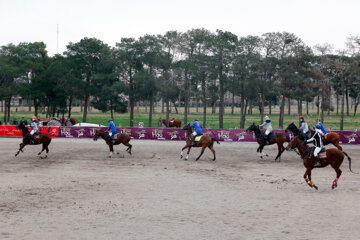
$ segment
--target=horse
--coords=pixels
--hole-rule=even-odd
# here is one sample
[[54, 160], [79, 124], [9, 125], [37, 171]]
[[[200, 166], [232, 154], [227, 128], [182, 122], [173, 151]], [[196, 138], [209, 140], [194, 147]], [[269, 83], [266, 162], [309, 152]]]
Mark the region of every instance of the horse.
[[[15, 157], [21, 152], [19, 151], [23, 152], [23, 148], [27, 145], [35, 145], [42, 144], [42, 150], [37, 154], [39, 155], [41, 159], [47, 158], [49, 150], [48, 147], [51, 142], [52, 139], [49, 133], [40, 133], [39, 135], [35, 135], [34, 138], [34, 143], [31, 143], [31, 140], [29, 131], [27, 127], [22, 123], [20, 123], [16, 128], [22, 131], [23, 140], [18, 151], [15, 155]], [[46, 154], [44, 158], [40, 156], [45, 149], [46, 150]]]
[[[293, 149], [297, 148], [299, 151], [305, 167], [306, 171], [304, 175], [304, 178], [307, 184], [312, 188], [312, 187], [318, 190], [318, 187], [314, 183], [311, 178], [311, 172], [314, 167], [313, 148], [307, 146], [304, 142], [299, 136], [295, 136], [286, 148], [286, 150]], [[342, 172], [340, 168], [344, 158], [344, 154], [348, 158], [349, 164], [349, 168], [352, 173], [354, 173], [351, 168], [351, 159], [346, 152], [335, 148], [331, 148], [326, 150], [326, 157], [322, 158], [318, 158], [321, 164], [321, 168], [331, 165], [334, 169], [337, 175], [335, 179], [332, 184], [332, 189], [337, 188], [337, 183]]]
[[118, 145], [122, 143], [123, 144], [128, 147], [126, 150], [131, 156], [132, 152], [131, 154], [132, 145], [128, 142], [132, 139], [131, 138], [128, 134], [122, 133], [117, 134], [117, 139], [116, 137], [114, 144], [112, 141], [111, 137], [110, 137], [108, 132], [97, 129], [96, 128], [95, 133], [93, 140], [96, 141], [97, 141], [99, 137], [100, 137], [105, 140], [106, 144], [109, 145], [110, 153], [109, 157], [110, 159], [112, 155], [114, 150], [113, 149], [113, 145]]
[[[257, 152], [258, 152], [261, 159], [263, 158], [263, 156], [262, 151], [265, 145], [270, 145], [274, 144], [276, 143], [278, 147], [278, 153], [275, 159], [275, 162], [278, 158], [280, 162], [280, 158], [285, 148], [282, 143], [288, 142], [290, 141], [288, 137], [285, 134], [281, 133], [275, 133], [275, 136], [266, 144], [267, 141], [265, 139], [263, 134], [260, 130], [259, 126], [254, 124], [250, 125], [246, 132], [252, 132], [252, 130], [255, 134], [256, 139], [259, 145]], [[266, 153], [265, 156], [269, 156]]]
[[[337, 147], [340, 151], [342, 151], [342, 147], [339, 145], [340, 139], [340, 135], [334, 132], [328, 132], [323, 138], [323, 144], [326, 145], [330, 143]], [[294, 123], [292, 123], [286, 128], [286, 132], [290, 131], [295, 135], [293, 136], [298, 136], [302, 139], [300, 140], [305, 140], [304, 137], [304, 136], [296, 126]], [[315, 131], [309, 127], [309, 130], [312, 137], [315, 133]]]
[[160, 118], [159, 117], [159, 122], [163, 124], [168, 128], [175, 127], [177, 128], [181, 128], [181, 120], [177, 119], [172, 120], [168, 120]]
[[220, 144], [218, 140], [207, 135], [203, 135], [200, 140], [195, 142], [194, 146], [191, 146], [192, 141], [191, 138], [192, 134], [192, 130], [190, 126], [190, 124], [186, 124], [182, 129], [186, 131], [186, 135], [187, 139], [186, 138], [186, 143], [185, 147], [182, 148], [181, 154], [181, 158], [183, 158], [183, 153], [184, 149], [188, 148], [187, 155], [184, 160], [188, 160], [189, 154], [191, 147], [202, 147], [200, 155], [196, 158], [196, 161], [199, 160], [202, 155], [207, 147], [212, 151], [213, 155], [214, 156], [212, 160], [215, 161], [216, 159], [216, 157], [214, 147], [214, 142], [217, 142], [217, 144]]

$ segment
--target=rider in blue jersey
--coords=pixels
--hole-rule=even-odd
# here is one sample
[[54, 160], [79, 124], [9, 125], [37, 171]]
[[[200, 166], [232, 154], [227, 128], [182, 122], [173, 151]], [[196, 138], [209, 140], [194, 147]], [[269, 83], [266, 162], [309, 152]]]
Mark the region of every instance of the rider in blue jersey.
[[198, 120], [199, 119], [195, 119], [193, 123], [192, 123], [190, 127], [195, 130], [192, 132], [191, 145], [192, 147], [195, 143], [195, 138], [197, 135], [201, 135], [203, 134], [202, 127]]
[[109, 126], [108, 130], [109, 132], [109, 136], [112, 140], [113, 142], [115, 141], [114, 136], [117, 132], [116, 127], [113, 121], [113, 119], [109, 119], [108, 122], [109, 120]]

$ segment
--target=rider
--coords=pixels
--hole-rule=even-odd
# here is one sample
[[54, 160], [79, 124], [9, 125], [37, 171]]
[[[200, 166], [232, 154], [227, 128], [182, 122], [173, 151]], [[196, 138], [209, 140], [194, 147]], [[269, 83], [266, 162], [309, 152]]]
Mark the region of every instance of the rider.
[[262, 124], [258, 126], [261, 127], [265, 126], [266, 132], [265, 130], [264, 137], [266, 141], [270, 141], [269, 138], [270, 133], [272, 132], [272, 128], [271, 121], [269, 117], [270, 116], [265, 116], [265, 122]]
[[315, 140], [314, 146], [315, 144], [314, 156], [315, 160], [314, 167], [321, 167], [321, 163], [319, 161], [318, 153], [320, 152], [323, 147], [323, 142], [321, 137], [322, 133], [320, 125], [316, 125], [315, 128], [315, 133], [312, 138], [309, 139], [304, 141], [305, 145], [306, 144], [310, 142], [314, 142]]
[[307, 122], [304, 120], [304, 116], [300, 116], [299, 118], [301, 123], [301, 126], [299, 128], [300, 132], [301, 130], [300, 134], [304, 136], [304, 139], [307, 139], [308, 137], [309, 130]]
[[30, 124], [30, 126], [32, 130], [30, 133], [31, 143], [33, 144], [35, 143], [35, 139], [34, 136], [36, 132], [37, 134], [38, 130], [37, 119], [35, 115], [32, 118], [32, 120]]
[[109, 122], [109, 126], [108, 130], [109, 132], [109, 136], [114, 143], [115, 138], [114, 140], [114, 136], [117, 132], [116, 127], [113, 121], [114, 120], [110, 118], [108, 121]]
[[202, 127], [198, 120], [199, 119], [195, 119], [193, 123], [192, 123], [190, 127], [193, 129], [195, 129], [195, 131], [193, 131], [191, 139], [191, 146], [194, 146], [195, 142], [195, 138], [197, 135], [201, 135], [203, 134]]
[[322, 132], [322, 135], [325, 135], [326, 133], [326, 131], [320, 119], [317, 120], [317, 125], [314, 127], [319, 126], [319, 128]]

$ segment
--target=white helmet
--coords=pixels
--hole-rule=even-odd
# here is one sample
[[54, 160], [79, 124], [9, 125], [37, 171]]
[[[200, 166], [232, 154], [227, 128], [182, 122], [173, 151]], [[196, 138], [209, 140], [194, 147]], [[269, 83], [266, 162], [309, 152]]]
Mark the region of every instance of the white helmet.
[[269, 120], [271, 119], [267, 116], [265, 116], [265, 120]]

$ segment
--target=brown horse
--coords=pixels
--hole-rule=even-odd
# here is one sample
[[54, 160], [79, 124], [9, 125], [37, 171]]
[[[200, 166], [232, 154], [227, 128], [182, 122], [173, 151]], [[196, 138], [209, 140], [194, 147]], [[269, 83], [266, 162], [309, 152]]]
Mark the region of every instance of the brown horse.
[[[323, 139], [323, 144], [326, 145], [331, 143], [332, 144], [342, 151], [342, 147], [339, 145], [340, 139], [340, 135], [334, 132], [330, 132], [326, 134]], [[298, 136], [301, 138], [299, 139], [305, 140], [304, 136], [296, 126], [294, 123], [291, 123], [285, 130], [286, 132], [290, 131], [295, 135], [293, 136]], [[309, 127], [309, 130], [312, 137], [315, 133], [313, 129]]]
[[176, 128], [180, 128], [181, 126], [181, 120], [177, 119], [172, 120], [168, 120], [160, 118], [159, 117], [159, 122], [163, 123], [167, 128], [176, 127]]
[[[297, 136], [295, 136], [286, 148], [287, 150], [291, 149], [298, 148], [306, 170], [304, 177], [305, 180], [310, 187], [314, 187], [317, 191], [318, 187], [314, 183], [311, 178], [311, 172], [314, 167], [314, 160], [312, 152], [313, 152], [312, 148], [306, 145], [303, 140], [302, 140]], [[318, 158], [321, 164], [321, 168], [330, 165], [333, 167], [337, 175], [335, 179], [332, 184], [332, 190], [337, 186], [337, 182], [342, 172], [340, 168], [344, 158], [344, 154], [348, 158], [350, 171], [354, 173], [351, 169], [351, 158], [344, 152], [337, 149], [333, 148], [326, 150], [326, 157], [322, 158]]]
[[97, 129], [96, 128], [95, 133], [93, 140], [96, 141], [100, 137], [105, 140], [106, 144], [109, 145], [110, 153], [109, 157], [110, 159], [114, 151], [113, 149], [113, 145], [118, 145], [122, 143], [123, 144], [128, 147], [126, 150], [131, 156], [132, 152], [131, 154], [132, 145], [128, 142], [132, 139], [131, 138], [128, 134], [122, 133], [117, 134], [117, 139], [116, 137], [114, 144], [112, 141], [111, 137], [110, 137], [108, 132]]
[[[32, 143], [31, 142], [30, 134], [28, 128], [22, 123], [18, 125], [17, 128], [18, 129], [22, 131], [23, 140], [18, 151], [15, 155], [15, 157], [21, 152], [19, 151], [23, 152], [23, 148], [27, 145], [35, 145], [42, 144], [42, 149], [38, 154], [40, 157], [41, 158], [47, 158], [48, 154], [49, 151], [48, 146], [51, 142], [52, 139], [49, 133], [40, 133], [39, 135], [35, 135], [34, 142], [34, 144]], [[46, 154], [45, 157], [42, 157], [40, 156], [41, 154], [44, 150], [46, 150]]]
[[[282, 154], [285, 149], [286, 148], [282, 145], [286, 142], [290, 142], [288, 138], [285, 134], [281, 133], [275, 133], [275, 135], [272, 140], [267, 142], [264, 137], [263, 133], [260, 130], [259, 126], [254, 124], [250, 125], [246, 132], [251, 132], [252, 130], [255, 134], [255, 136], [259, 145], [257, 152], [258, 152], [261, 159], [263, 158], [263, 156], [262, 151], [265, 145], [271, 145], [276, 143], [278, 147], [278, 153], [275, 159], [275, 162], [278, 158], [280, 162], [280, 159]], [[265, 156], [269, 156], [266, 153]]]
[[206, 135], [203, 135], [200, 140], [200, 141], [195, 142], [195, 146], [191, 146], [191, 142], [192, 128], [191, 130], [190, 124], [186, 124], [182, 129], [186, 131], [186, 135], [187, 139], [186, 142], [186, 146], [182, 148], [181, 154], [181, 158], [183, 158], [183, 150], [187, 148], [188, 148], [187, 155], [184, 160], [188, 160], [189, 154], [191, 147], [202, 147], [200, 155], [196, 158], [196, 161], [199, 160], [202, 155], [207, 147], [213, 152], [213, 161], [217, 160], [216, 159], [215, 151], [213, 145], [214, 147], [214, 142], [217, 142], [219, 145], [219, 141], [216, 139]]

